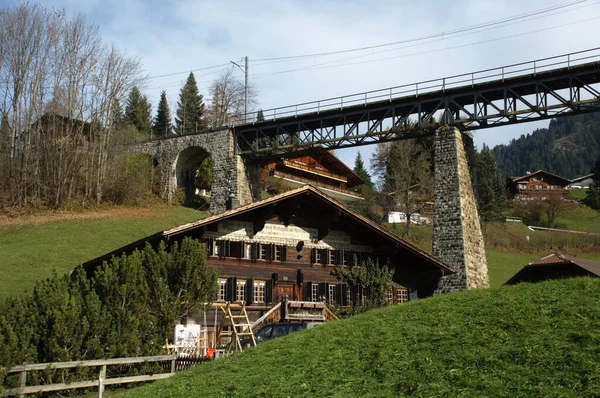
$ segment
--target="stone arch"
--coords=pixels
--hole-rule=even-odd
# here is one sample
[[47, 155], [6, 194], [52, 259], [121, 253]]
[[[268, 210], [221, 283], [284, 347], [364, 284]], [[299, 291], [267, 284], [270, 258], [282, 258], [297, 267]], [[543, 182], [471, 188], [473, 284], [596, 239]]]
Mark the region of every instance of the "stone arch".
[[203, 172], [207, 162], [211, 162], [211, 175], [212, 173], [212, 160], [211, 155], [207, 150], [200, 146], [189, 146], [181, 151], [173, 163], [175, 177], [176, 189], [184, 194], [184, 202], [190, 204], [195, 203], [203, 196], [210, 195], [212, 181], [206, 181], [207, 179]]

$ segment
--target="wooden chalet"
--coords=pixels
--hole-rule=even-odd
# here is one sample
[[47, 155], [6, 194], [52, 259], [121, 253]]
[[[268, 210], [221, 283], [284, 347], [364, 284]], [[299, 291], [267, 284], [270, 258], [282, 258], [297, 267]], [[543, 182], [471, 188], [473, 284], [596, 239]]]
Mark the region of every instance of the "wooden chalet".
[[291, 188], [297, 188], [306, 184], [310, 184], [321, 189], [328, 195], [338, 200], [347, 201], [363, 200], [362, 195], [350, 189], [365, 182], [358, 175], [331, 152], [321, 148], [317, 148], [308, 153], [291, 154], [284, 158], [269, 161], [262, 166], [263, 182], [268, 191], [281, 185]]
[[567, 179], [542, 170], [531, 173], [528, 173], [524, 176], [512, 178], [510, 185], [510, 189], [515, 199], [526, 200], [546, 200], [552, 195], [558, 195], [565, 196], [569, 194], [571, 181]]
[[254, 322], [283, 300], [321, 303], [346, 307], [356, 300], [362, 300], [362, 292], [350, 288], [345, 282], [331, 275], [335, 266], [350, 267], [353, 263], [370, 257], [381, 264], [388, 263], [394, 270], [394, 289], [388, 293], [389, 302], [398, 303], [432, 295], [441, 276], [455, 271], [440, 261], [362, 216], [309, 184], [297, 189], [152, 235], [85, 264], [87, 272], [104, 261], [145, 246], [147, 242], [155, 246], [161, 241], [171, 243], [189, 236], [205, 242], [208, 256], [208, 266], [218, 272], [219, 288], [217, 302], [245, 302], [250, 322]]
[[596, 261], [582, 259], [558, 253], [554, 253], [527, 265], [505, 283], [505, 285], [512, 285], [523, 282], [537, 282], [552, 279], [559, 279], [582, 276], [600, 277], [600, 262]]

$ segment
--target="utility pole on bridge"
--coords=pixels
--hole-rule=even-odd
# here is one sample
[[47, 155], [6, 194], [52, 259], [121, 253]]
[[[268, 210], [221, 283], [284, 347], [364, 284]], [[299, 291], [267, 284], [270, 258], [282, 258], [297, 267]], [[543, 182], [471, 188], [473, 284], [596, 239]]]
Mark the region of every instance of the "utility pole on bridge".
[[234, 65], [241, 69], [244, 72], [245, 76], [245, 86], [244, 107], [244, 123], [247, 123], [248, 115], [248, 92], [249, 88], [248, 83], [248, 57], [246, 56], [243, 58], [244, 62], [244, 68], [241, 67], [238, 63], [231, 61], [230, 62]]

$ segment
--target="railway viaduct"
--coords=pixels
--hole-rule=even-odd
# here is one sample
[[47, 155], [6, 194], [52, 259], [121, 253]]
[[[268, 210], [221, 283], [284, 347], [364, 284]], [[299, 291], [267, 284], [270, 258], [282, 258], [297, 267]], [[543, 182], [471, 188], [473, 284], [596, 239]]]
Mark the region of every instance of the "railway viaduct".
[[163, 198], [172, 202], [177, 187], [183, 187], [206, 157], [211, 156], [213, 163], [213, 180], [210, 209], [213, 213], [223, 211], [229, 198], [234, 198], [241, 206], [260, 198], [258, 160], [267, 157], [280, 157], [294, 151], [308, 150], [316, 146], [334, 149], [412, 138], [422, 135], [435, 135], [435, 202], [433, 255], [457, 269], [456, 274], [442, 278], [437, 293], [488, 286], [487, 266], [479, 220], [469, 169], [468, 148], [473, 143], [467, 131], [566, 116], [600, 110], [600, 48], [460, 75], [379, 90], [267, 110], [263, 111], [266, 120], [146, 142], [129, 147], [128, 151], [144, 153], [153, 157], [155, 165], [159, 170]]

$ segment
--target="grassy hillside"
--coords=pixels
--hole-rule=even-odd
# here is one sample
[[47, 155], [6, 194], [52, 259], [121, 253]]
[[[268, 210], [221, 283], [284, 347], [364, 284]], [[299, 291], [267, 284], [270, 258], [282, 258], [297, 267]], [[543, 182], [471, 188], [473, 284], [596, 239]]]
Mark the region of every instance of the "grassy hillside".
[[[159, 206], [145, 209], [132, 209], [122, 208], [93, 212], [40, 215], [13, 219], [0, 217], [0, 276], [0, 299], [32, 288], [36, 281], [50, 276], [54, 270], [59, 273], [68, 272], [80, 263], [91, 259], [155, 232], [203, 217], [207, 213], [197, 212], [192, 209], [176, 206]], [[547, 255], [551, 251], [566, 247], [566, 253], [600, 261], [600, 249], [594, 243], [599, 237], [592, 238], [574, 234], [560, 234], [541, 231], [531, 232], [523, 224], [495, 223], [487, 225], [484, 232], [491, 286], [500, 286], [522, 267], [531, 261]], [[600, 226], [600, 214], [584, 207], [563, 216], [566, 221], [597, 230]], [[431, 252], [432, 226], [411, 226], [411, 241], [424, 250]], [[401, 235], [404, 227], [396, 224], [387, 226], [393, 231]], [[583, 242], [586, 249], [577, 248]], [[530, 242], [525, 241], [526, 236], [530, 236]]]
[[12, 219], [4, 218], [0, 220], [0, 276], [0, 300], [10, 295], [16, 294], [32, 287], [36, 281], [50, 276], [54, 270], [59, 273], [69, 272], [79, 264], [111, 251], [133, 241], [161, 230], [200, 218], [205, 214], [188, 208], [177, 206], [160, 206], [147, 209], [131, 209], [123, 208], [86, 213], [65, 215], [55, 214], [32, 218]]
[[600, 280], [588, 278], [575, 279], [465, 292], [431, 298], [374, 311], [267, 342], [246, 352], [200, 366], [172, 378], [130, 391], [125, 397], [184, 397], [197, 392], [204, 396], [240, 397], [259, 396], [420, 396], [569, 397], [596, 397], [600, 388]]

